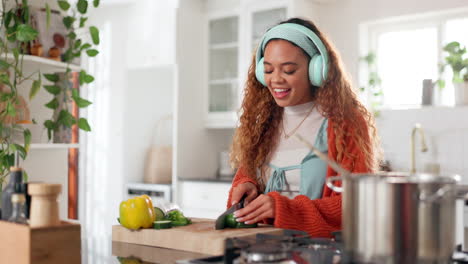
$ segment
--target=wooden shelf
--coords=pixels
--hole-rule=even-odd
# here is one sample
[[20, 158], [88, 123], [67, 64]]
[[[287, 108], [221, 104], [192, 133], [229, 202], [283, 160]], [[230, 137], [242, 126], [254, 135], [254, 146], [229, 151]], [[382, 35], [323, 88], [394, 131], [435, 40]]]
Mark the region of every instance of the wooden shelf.
[[[67, 68], [67, 63], [61, 62], [46, 58], [30, 55], [23, 55], [23, 65], [25, 66], [34, 67], [41, 71], [42, 73], [51, 72], [56, 72], [65, 71]], [[77, 72], [81, 71], [81, 67], [79, 65], [71, 64], [69, 66], [71, 70]], [[7, 54], [7, 60], [10, 61], [14, 60], [14, 58], [13, 54]]]
[[66, 144], [48, 143], [37, 143], [39, 144], [34, 143], [36, 144], [31, 144], [30, 147], [32, 149], [62, 149], [75, 148], [79, 148], [80, 146], [81, 145], [77, 143], [75, 144]]

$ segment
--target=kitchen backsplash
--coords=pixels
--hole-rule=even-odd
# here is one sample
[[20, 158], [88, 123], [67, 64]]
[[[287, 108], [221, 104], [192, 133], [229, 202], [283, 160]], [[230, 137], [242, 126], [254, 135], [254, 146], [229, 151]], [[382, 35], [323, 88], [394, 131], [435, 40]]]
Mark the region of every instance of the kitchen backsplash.
[[462, 176], [462, 182], [468, 185], [468, 107], [428, 107], [420, 109], [381, 111], [381, 116], [377, 119], [377, 123], [384, 151], [385, 159], [389, 160], [394, 171], [408, 171], [410, 166], [410, 144], [411, 132], [415, 123], [420, 123], [425, 133], [428, 151], [424, 153], [420, 152], [421, 146], [420, 134], [416, 134], [415, 142], [416, 156], [416, 167], [419, 172], [425, 171], [429, 163], [437, 163], [440, 167], [441, 174], [458, 174]]

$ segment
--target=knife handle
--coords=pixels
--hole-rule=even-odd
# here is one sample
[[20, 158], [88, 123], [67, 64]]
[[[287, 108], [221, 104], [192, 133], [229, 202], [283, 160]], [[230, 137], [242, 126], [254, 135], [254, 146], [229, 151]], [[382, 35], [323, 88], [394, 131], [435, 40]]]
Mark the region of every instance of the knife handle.
[[240, 208], [244, 208], [245, 199], [247, 198], [247, 193], [244, 193], [244, 194], [241, 199], [239, 203], [240, 204]]

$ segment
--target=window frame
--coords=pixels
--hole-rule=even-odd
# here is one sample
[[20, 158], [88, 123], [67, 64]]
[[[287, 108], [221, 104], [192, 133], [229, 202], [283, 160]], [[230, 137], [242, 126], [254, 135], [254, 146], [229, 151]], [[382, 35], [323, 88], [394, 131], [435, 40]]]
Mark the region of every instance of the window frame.
[[[449, 20], [464, 19], [468, 18], [468, 7], [435, 12], [417, 14], [394, 17], [361, 23], [359, 26], [359, 58], [365, 56], [371, 51], [377, 51], [378, 47], [378, 38], [380, 34], [396, 31], [401, 31], [425, 28], [428, 27], [435, 27], [437, 31], [437, 37], [438, 41], [437, 46], [438, 52], [437, 56], [438, 60], [438, 64], [442, 63], [444, 59], [443, 47], [447, 41], [446, 36], [446, 24]], [[358, 74], [359, 87], [367, 86], [368, 74], [368, 70], [360, 62]], [[372, 95], [368, 89], [361, 96], [365, 104], [368, 106], [372, 99]], [[381, 107], [383, 109], [392, 109], [401, 108], [403, 105], [389, 105], [384, 101]], [[435, 89], [435, 98], [442, 96], [440, 93], [448, 92]], [[408, 108], [408, 106], [403, 107]]]

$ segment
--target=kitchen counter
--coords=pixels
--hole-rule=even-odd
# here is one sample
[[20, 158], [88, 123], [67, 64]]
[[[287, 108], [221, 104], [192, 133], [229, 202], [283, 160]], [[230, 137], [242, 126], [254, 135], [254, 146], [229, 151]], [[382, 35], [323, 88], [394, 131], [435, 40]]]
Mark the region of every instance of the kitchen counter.
[[161, 263], [177, 263], [175, 261], [201, 258], [208, 256], [202, 254], [184, 251], [161, 248], [120, 242], [112, 241], [110, 253], [106, 254], [98, 253], [85, 250], [82, 251], [82, 263], [122, 264], [140, 264]]
[[161, 248], [120, 242], [112, 242], [112, 254], [117, 262], [114, 263], [118, 263], [126, 263], [122, 260], [134, 260], [130, 263], [175, 263], [179, 260], [195, 259], [208, 256], [202, 254], [184, 251]]

